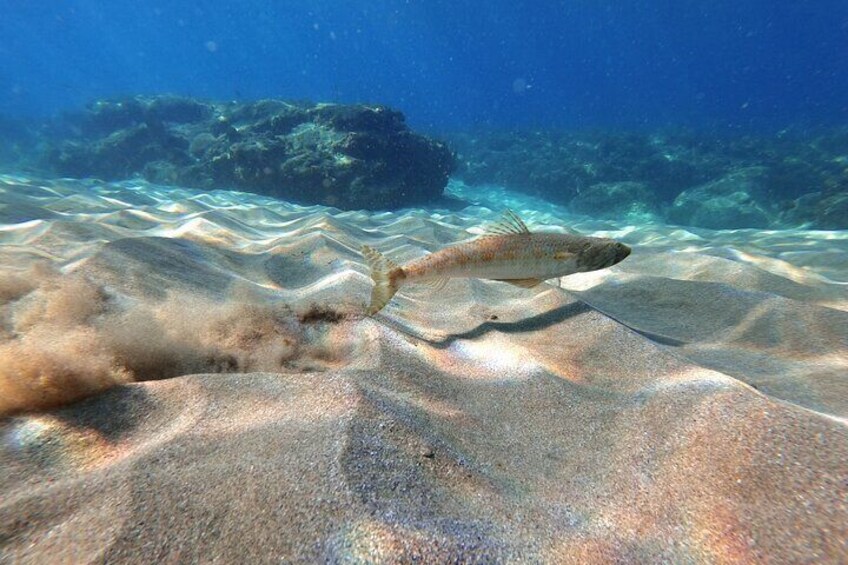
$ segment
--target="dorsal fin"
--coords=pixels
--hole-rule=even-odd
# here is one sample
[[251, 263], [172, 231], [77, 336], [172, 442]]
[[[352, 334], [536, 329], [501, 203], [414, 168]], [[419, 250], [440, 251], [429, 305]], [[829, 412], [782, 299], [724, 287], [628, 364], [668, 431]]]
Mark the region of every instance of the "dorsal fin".
[[508, 235], [529, 234], [531, 233], [521, 218], [510, 209], [506, 209], [500, 221], [489, 226], [485, 230], [485, 235]]
[[432, 291], [438, 291], [442, 289], [447, 285], [449, 281], [449, 277], [442, 277], [444, 278], [435, 279], [427, 281], [422, 282], [422, 284], [429, 288]]

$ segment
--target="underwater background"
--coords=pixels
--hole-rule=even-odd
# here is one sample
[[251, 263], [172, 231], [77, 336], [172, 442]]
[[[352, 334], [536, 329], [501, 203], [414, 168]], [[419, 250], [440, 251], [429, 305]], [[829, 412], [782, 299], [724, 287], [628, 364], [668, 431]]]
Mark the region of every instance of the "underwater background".
[[[361, 3], [246, 2], [239, 5], [178, 2], [160, 6], [116, 3], [56, 2], [47, 11], [33, 3], [10, 4], [0, 27], [0, 133], [4, 140], [0, 159], [13, 167], [56, 175], [121, 180], [139, 174], [149, 181], [203, 188], [234, 188], [345, 208], [387, 209], [435, 201], [449, 177], [473, 185], [498, 184], [565, 205], [572, 211], [596, 216], [719, 228], [808, 227], [838, 230], [848, 228], [848, 135], [844, 126], [848, 115], [848, 8], [842, 3], [674, 3], [447, 3], [437, 2]], [[172, 170], [199, 160], [213, 161], [238, 141], [248, 144], [292, 131], [260, 126], [281, 110], [268, 107], [233, 114], [225, 105], [272, 99], [297, 104], [324, 103], [382, 106], [401, 113], [371, 131], [401, 126], [443, 142], [456, 159], [423, 148], [424, 142], [387, 142], [396, 152], [365, 149], [382, 142], [371, 138], [352, 150], [330, 149], [331, 140], [294, 140], [231, 164], [246, 173]], [[310, 194], [289, 174], [259, 178], [261, 169], [310, 142], [355, 159], [382, 158], [381, 168], [390, 169], [405, 161], [415, 163], [398, 190], [387, 187], [362, 199], [344, 197], [354, 179], [333, 180], [327, 194]], [[194, 109], [161, 109], [150, 99], [116, 117], [115, 110], [98, 105], [142, 95], [196, 100]], [[247, 135], [204, 153], [216, 119], [240, 120], [236, 128], [252, 127]], [[322, 164], [324, 179], [343, 177], [336, 164]], [[358, 126], [336, 122], [333, 130], [342, 135]], [[375, 184], [374, 174], [357, 176], [366, 186]], [[388, 172], [383, 184], [399, 181]], [[132, 127], [151, 126], [141, 134]]]
[[248, 0], [240, 3], [180, 1], [162, 3], [57, 1], [47, 6], [34, 2], [3, 2], [4, 19], [0, 23], [0, 112], [6, 115], [47, 115], [77, 108], [92, 100], [123, 95], [171, 93], [218, 100], [275, 98], [387, 104], [403, 111], [414, 129], [465, 129], [476, 126], [652, 127], [683, 126], [736, 130], [841, 125], [848, 117], [848, 64], [846, 60], [848, 5], [837, 0], [812, 3], [764, 0], [699, 2], [603, 1], [514, 2], [382, 1], [309, 2]]
[[[0, 2], [0, 562], [651, 563], [848, 563], [848, 2], [838, 2], [354, 1]], [[531, 233], [558, 234], [581, 249], [628, 248], [607, 268], [571, 273], [526, 289], [497, 279], [453, 278], [436, 290], [404, 286], [378, 314], [365, 310], [380, 268], [406, 264], [523, 223]]]

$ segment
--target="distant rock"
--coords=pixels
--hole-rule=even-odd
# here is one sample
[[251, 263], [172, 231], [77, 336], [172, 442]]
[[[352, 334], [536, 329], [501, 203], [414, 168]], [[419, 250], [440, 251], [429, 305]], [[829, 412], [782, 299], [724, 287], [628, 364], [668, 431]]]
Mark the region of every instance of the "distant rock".
[[28, 123], [22, 120], [0, 115], [0, 165], [4, 168], [19, 169], [32, 158], [37, 141], [35, 133]]
[[555, 201], [567, 203], [590, 187], [599, 183], [639, 182], [652, 192], [657, 201], [670, 203], [682, 190], [708, 181], [725, 172], [725, 163], [708, 149], [701, 146], [696, 136], [665, 137], [623, 132], [597, 132], [519, 131], [478, 134], [457, 134], [451, 137], [451, 144], [458, 149], [460, 164], [456, 175], [468, 184], [498, 184], [525, 191]]
[[656, 213], [655, 196], [644, 183], [626, 181], [617, 183], [599, 183], [579, 192], [569, 203], [570, 209], [575, 212], [596, 217], [623, 219], [630, 217], [644, 217]]
[[[616, 196], [608, 199], [603, 194], [621, 183], [639, 183], [651, 194], [653, 203], [666, 209], [671, 222], [717, 227], [805, 225], [818, 226], [844, 226], [842, 202], [848, 190], [848, 127], [821, 131], [789, 129], [774, 133], [735, 135], [679, 130], [653, 132], [530, 130], [459, 133], [450, 138], [459, 155], [459, 167], [455, 175], [469, 185], [496, 184], [519, 190], [553, 201], [563, 203], [584, 213], [620, 217]], [[742, 179], [756, 169], [756, 179]]]
[[492, 184], [522, 191], [586, 214], [611, 218], [648, 219], [656, 213], [678, 224], [725, 228], [804, 226], [825, 229], [846, 229], [845, 201], [848, 197], [848, 126], [815, 131], [798, 127], [775, 132], [736, 134], [670, 128], [660, 131], [522, 129], [452, 133], [448, 138], [456, 155], [444, 144], [410, 131], [401, 113], [382, 106], [295, 103], [278, 100], [214, 103], [176, 96], [138, 97], [94, 102], [82, 113], [45, 120], [0, 119], [0, 165], [4, 171], [117, 180], [140, 176], [152, 182], [204, 189], [237, 189], [309, 204], [318, 203], [344, 208], [384, 209], [427, 204], [440, 198], [451, 174], [469, 186]]
[[251, 103], [209, 103], [170, 95], [95, 102], [82, 114], [69, 119], [77, 124], [78, 134], [59, 143], [47, 155], [47, 163], [59, 174], [78, 177], [99, 177], [110, 181], [141, 175], [149, 181], [199, 188], [233, 188], [305, 203], [325, 204], [341, 208], [387, 209], [433, 201], [440, 196], [455, 165], [455, 158], [446, 145], [410, 131], [401, 113], [382, 106], [319, 104], [295, 104], [272, 99]]
[[794, 201], [789, 209], [784, 212], [783, 218], [786, 223], [793, 224], [801, 223], [813, 228], [835, 230], [848, 229], [848, 192], [843, 191], [829, 195], [824, 195], [820, 193], [813, 193], [807, 194]]
[[761, 167], [750, 167], [729, 174], [717, 180], [683, 192], [675, 199], [667, 214], [669, 221], [673, 223], [715, 229], [752, 228], [765, 228], [771, 224], [769, 214], [757, 199], [765, 193], [767, 171]]

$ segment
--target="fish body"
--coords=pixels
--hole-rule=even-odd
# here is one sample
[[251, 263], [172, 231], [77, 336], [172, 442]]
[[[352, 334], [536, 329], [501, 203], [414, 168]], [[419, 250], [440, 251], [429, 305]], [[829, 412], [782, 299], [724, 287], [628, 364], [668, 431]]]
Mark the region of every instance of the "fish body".
[[374, 286], [368, 313], [373, 314], [380, 311], [403, 285], [422, 283], [439, 289], [451, 278], [476, 278], [496, 280], [527, 288], [533, 287], [548, 279], [609, 267], [626, 258], [632, 252], [628, 246], [610, 239], [553, 233], [531, 233], [520, 218], [508, 210], [502, 222], [490, 229], [488, 234], [475, 240], [450, 246], [401, 266], [397, 265], [372, 248], [363, 245], [362, 252], [371, 267]]

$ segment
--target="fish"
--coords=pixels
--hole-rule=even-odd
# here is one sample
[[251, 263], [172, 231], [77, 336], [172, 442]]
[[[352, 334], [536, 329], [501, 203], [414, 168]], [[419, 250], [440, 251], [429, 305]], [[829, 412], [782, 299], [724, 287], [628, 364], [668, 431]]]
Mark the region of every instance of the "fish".
[[373, 315], [381, 311], [402, 287], [411, 284], [424, 284], [435, 290], [443, 288], [450, 278], [474, 278], [494, 280], [525, 288], [532, 288], [547, 280], [577, 273], [603, 269], [619, 263], [630, 255], [631, 247], [612, 239], [583, 236], [569, 233], [534, 233], [529, 230], [523, 220], [511, 210], [506, 210], [501, 220], [488, 228], [483, 236], [473, 240], [452, 245], [400, 266], [372, 247], [365, 245], [361, 246], [361, 252], [370, 267], [373, 286], [367, 314]]

